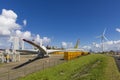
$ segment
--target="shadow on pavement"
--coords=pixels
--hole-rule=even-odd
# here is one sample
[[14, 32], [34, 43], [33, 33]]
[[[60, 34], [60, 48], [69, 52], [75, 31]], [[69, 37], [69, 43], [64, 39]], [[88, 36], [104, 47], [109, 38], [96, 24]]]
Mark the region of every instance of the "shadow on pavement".
[[11, 69], [17, 69], [22, 67], [26, 65], [35, 61], [39, 59], [48, 58], [47, 56], [45, 57], [37, 57], [31, 60], [31, 59], [26, 62], [19, 65]]

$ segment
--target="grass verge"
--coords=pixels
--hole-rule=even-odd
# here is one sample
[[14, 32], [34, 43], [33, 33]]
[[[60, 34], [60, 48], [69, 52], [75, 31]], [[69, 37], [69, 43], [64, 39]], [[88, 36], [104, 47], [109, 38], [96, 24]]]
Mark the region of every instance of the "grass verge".
[[64, 63], [48, 69], [38, 72], [34, 73], [20, 79], [18, 80], [120, 80], [120, 73], [119, 73], [114, 60], [112, 57], [107, 56], [99, 54], [90, 55], [84, 56], [81, 57]]

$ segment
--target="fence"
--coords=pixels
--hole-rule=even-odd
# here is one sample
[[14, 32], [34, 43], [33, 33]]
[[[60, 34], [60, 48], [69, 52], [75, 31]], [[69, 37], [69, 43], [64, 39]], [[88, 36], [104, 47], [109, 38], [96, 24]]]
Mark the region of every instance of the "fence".
[[17, 78], [26, 76], [26, 75], [37, 71], [44, 70], [44, 69], [52, 67], [62, 63], [66, 61], [62, 60], [55, 60], [57, 61], [53, 60], [49, 60], [49, 59], [45, 61], [42, 61], [38, 64], [33, 65], [29, 66], [25, 66], [17, 69], [9, 69], [5, 72], [2, 74], [0, 74], [0, 80], [16, 80]]

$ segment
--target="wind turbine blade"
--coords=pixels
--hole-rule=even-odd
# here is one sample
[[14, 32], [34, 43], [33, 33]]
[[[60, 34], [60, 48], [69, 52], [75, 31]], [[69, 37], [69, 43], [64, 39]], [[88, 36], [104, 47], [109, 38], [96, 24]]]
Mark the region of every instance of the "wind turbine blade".
[[103, 32], [103, 35], [105, 35], [106, 29], [106, 27]]
[[105, 37], [104, 35], [104, 39], [108, 41], [110, 41]]
[[38, 48], [43, 54], [47, 54], [47, 51], [42, 47], [32, 41], [24, 39], [22, 40]]
[[101, 38], [103, 36], [101, 35], [99, 36], [95, 37], [97, 38]]

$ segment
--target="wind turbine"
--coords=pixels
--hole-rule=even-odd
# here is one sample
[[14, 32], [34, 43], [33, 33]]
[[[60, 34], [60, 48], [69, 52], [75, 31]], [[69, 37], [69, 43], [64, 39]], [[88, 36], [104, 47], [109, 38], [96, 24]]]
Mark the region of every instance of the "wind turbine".
[[102, 47], [101, 45], [102, 49], [102, 52], [104, 52], [104, 40], [108, 41], [109, 40], [105, 37], [106, 29], [107, 28], [105, 28], [102, 34], [103, 35], [97, 36], [97, 38], [101, 38], [101, 39]]

